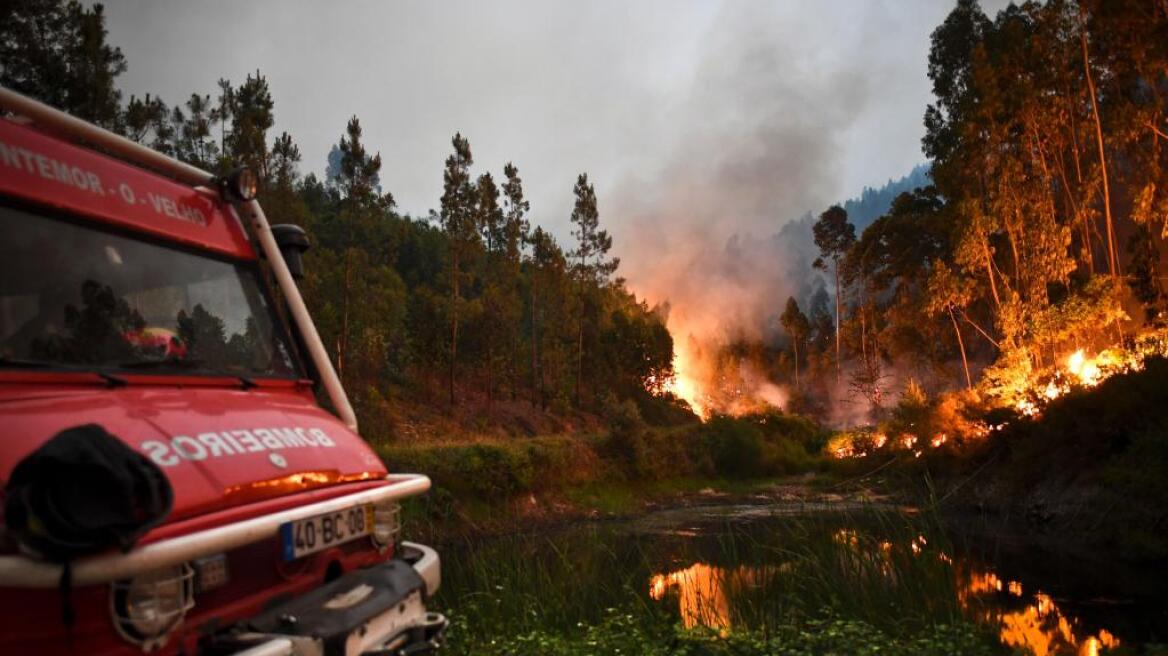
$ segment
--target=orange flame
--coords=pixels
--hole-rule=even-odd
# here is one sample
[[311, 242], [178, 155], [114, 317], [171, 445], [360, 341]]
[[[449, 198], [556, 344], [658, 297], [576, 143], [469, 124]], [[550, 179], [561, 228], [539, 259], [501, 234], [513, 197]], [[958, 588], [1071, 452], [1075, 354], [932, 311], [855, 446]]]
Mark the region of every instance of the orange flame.
[[[1111, 349], [1105, 350], [1094, 356], [1088, 356], [1085, 350], [1081, 348], [1066, 356], [1061, 366], [1056, 368], [1051, 378], [1044, 386], [1016, 402], [1015, 407], [1019, 412], [1027, 416], [1036, 416], [1040, 414], [1045, 404], [1068, 393], [1075, 386], [1094, 387], [1117, 373], [1141, 369], [1141, 364], [1131, 358], [1125, 359]], [[1024, 387], [1028, 384], [1024, 381], [1020, 384]]]
[[708, 418], [709, 410], [702, 401], [697, 379], [692, 376], [694, 368], [692, 357], [687, 348], [679, 348], [675, 341], [673, 360], [673, 377], [665, 384], [665, 391], [686, 402], [695, 413], [704, 420]]

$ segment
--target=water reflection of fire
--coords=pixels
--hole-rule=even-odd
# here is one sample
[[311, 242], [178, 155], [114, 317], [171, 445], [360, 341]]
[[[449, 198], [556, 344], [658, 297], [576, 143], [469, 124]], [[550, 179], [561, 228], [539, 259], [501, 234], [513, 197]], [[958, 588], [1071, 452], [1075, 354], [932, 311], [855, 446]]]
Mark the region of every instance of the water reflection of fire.
[[[1004, 645], [1039, 656], [1070, 653], [1079, 656], [1096, 656], [1103, 650], [1120, 646], [1120, 640], [1104, 628], [1094, 633], [1082, 629], [1078, 619], [1065, 614], [1049, 595], [1037, 590], [1028, 601], [1021, 582], [1002, 579], [993, 572], [974, 568], [939, 551], [925, 552], [928, 542], [924, 536], [918, 536], [908, 544], [915, 556], [932, 555], [954, 567], [958, 604], [974, 619], [998, 627], [999, 638]], [[686, 568], [653, 575], [649, 582], [649, 596], [655, 600], [664, 600], [670, 591], [676, 591], [681, 619], [686, 628], [702, 626], [723, 630], [731, 628], [730, 601], [728, 591], [747, 585], [757, 585], [763, 578], [764, 570], [744, 566], [731, 570], [697, 562]], [[866, 544], [855, 530], [841, 529], [832, 536], [835, 541], [850, 549], [865, 550]], [[882, 540], [871, 555], [887, 559], [896, 545]], [[1016, 600], [1011, 603], [1000, 603], [1004, 600]], [[776, 573], [788, 568], [775, 568]]]
[[1054, 600], [1047, 594], [1036, 592], [1030, 603], [1019, 610], [983, 607], [977, 601], [987, 596], [998, 595], [1023, 598], [1023, 588], [1021, 582], [1011, 581], [1004, 583], [995, 573], [973, 570], [958, 570], [958, 598], [963, 608], [983, 621], [997, 624], [1000, 628], [999, 633], [1002, 643], [1010, 647], [1023, 649], [1037, 656], [1046, 656], [1052, 654], [1075, 654], [1079, 656], [1096, 656], [1102, 649], [1116, 648], [1120, 641], [1104, 628], [1094, 635], [1080, 629], [1078, 619], [1064, 615]]
[[729, 606], [722, 582], [726, 574], [722, 569], [698, 562], [687, 568], [653, 576], [649, 586], [650, 597], [656, 600], [662, 600], [670, 589], [675, 589], [678, 594], [681, 619], [686, 628], [702, 626], [718, 629], [725, 629], [730, 627]]

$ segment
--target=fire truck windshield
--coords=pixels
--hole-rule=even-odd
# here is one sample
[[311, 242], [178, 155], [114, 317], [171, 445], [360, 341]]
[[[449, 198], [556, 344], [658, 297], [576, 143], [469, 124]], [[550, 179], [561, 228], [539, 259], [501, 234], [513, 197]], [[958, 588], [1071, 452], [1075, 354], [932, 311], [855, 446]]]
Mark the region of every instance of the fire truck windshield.
[[260, 286], [258, 266], [236, 263], [37, 214], [0, 205], [0, 350], [0, 367], [51, 367], [136, 370], [187, 375], [222, 375], [272, 377], [299, 377], [299, 371]]

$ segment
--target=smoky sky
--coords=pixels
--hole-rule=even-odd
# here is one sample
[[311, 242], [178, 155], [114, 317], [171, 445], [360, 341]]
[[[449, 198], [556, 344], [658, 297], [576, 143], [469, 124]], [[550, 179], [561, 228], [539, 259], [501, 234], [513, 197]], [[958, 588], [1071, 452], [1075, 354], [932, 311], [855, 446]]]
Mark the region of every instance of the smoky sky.
[[[470, 138], [478, 170], [499, 171], [508, 159], [518, 164], [533, 205], [533, 218], [566, 239], [575, 175], [586, 170], [597, 185], [603, 221], [620, 239], [626, 215], [652, 198], [687, 199], [661, 184], [685, 177], [698, 204], [734, 197], [733, 213], [777, 222], [901, 175], [920, 161], [921, 114], [929, 98], [925, 72], [929, 34], [953, 5], [949, 0], [840, 0], [821, 2], [708, 2], [597, 0], [574, 2], [332, 2], [107, 0], [110, 40], [126, 54], [130, 69], [119, 80], [125, 94], [157, 93], [173, 105], [193, 92], [212, 93], [219, 77], [238, 82], [257, 68], [268, 78], [275, 101], [276, 131], [290, 131], [304, 153], [303, 172], [322, 172], [330, 146], [337, 142], [350, 115], [360, 116], [369, 147], [383, 155], [382, 181], [404, 211], [421, 215], [439, 203], [442, 164], [456, 130]], [[731, 193], [712, 195], [700, 189], [711, 184]]]

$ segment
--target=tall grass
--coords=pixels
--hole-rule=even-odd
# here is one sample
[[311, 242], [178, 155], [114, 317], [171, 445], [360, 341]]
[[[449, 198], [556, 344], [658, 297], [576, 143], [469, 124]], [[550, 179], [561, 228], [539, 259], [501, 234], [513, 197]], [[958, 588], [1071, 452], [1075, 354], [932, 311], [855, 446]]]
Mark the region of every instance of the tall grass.
[[[706, 537], [638, 533], [636, 526], [591, 526], [553, 534], [512, 535], [485, 543], [470, 543], [444, 551], [444, 581], [438, 604], [455, 620], [450, 646], [454, 653], [508, 653], [504, 647], [537, 653], [566, 654], [584, 641], [598, 650], [611, 638], [613, 653], [628, 653], [637, 643], [643, 646], [632, 653], [659, 653], [651, 650], [668, 643], [677, 649], [713, 639], [724, 648], [753, 644], [764, 645], [781, 638], [788, 647], [812, 640], [807, 631], [829, 625], [853, 638], [858, 651], [865, 645], [911, 652], [907, 645], [923, 640], [962, 640], [962, 652], [996, 649], [993, 638], [965, 622], [958, 605], [953, 572], [939, 556], [948, 549], [943, 533], [928, 521], [882, 511], [852, 515], [786, 517], [776, 524], [715, 527]], [[696, 600], [698, 604], [709, 604], [710, 616], [725, 613], [730, 632], [679, 631], [678, 593], [672, 591], [659, 601], [649, 596], [652, 575], [685, 569], [696, 562], [712, 566], [722, 596]]]
[[424, 512], [443, 520], [458, 506], [505, 507], [505, 503], [521, 495], [549, 492], [564, 494], [595, 483], [645, 483], [690, 478], [758, 479], [808, 471], [821, 465], [820, 451], [826, 435], [810, 421], [797, 416], [769, 414], [740, 418], [719, 417], [706, 424], [655, 428], [636, 421], [617, 422], [612, 431], [604, 434], [547, 436], [532, 438], [494, 439], [460, 443], [416, 444], [377, 444], [376, 449], [391, 471], [416, 471], [428, 474], [434, 482], [435, 491]]

